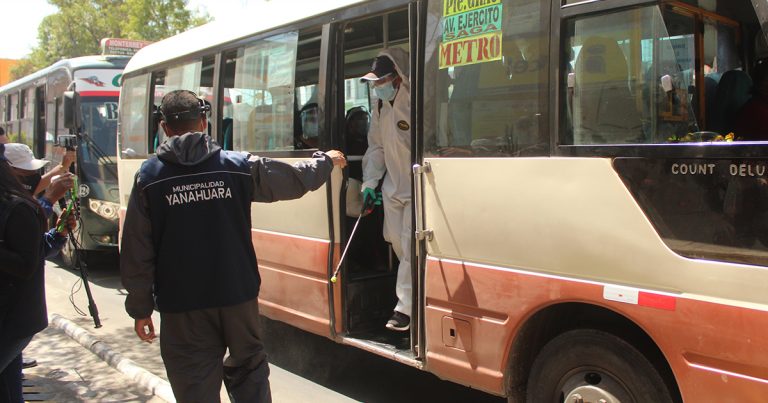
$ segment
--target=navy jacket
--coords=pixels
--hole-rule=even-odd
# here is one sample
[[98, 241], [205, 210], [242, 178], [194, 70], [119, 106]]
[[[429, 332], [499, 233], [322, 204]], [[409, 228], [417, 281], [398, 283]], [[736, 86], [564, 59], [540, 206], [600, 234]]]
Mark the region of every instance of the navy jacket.
[[298, 198], [307, 192], [318, 188], [328, 180], [333, 166], [331, 159], [323, 153], [316, 153], [313, 159], [292, 165], [243, 153], [222, 150], [210, 137], [201, 133], [190, 133], [170, 138], [158, 148], [157, 155], [145, 161], [136, 176], [124, 223], [121, 244], [121, 277], [127, 292], [126, 311], [135, 319], [150, 317], [155, 302], [160, 312], [180, 312], [239, 304], [257, 297], [260, 284], [256, 258], [251, 240], [250, 202], [255, 201], [268, 202]]
[[45, 294], [45, 258], [53, 256], [60, 251], [68, 238], [58, 234], [54, 228], [43, 234], [41, 229], [45, 219], [39, 215], [35, 206], [16, 197], [17, 202], [6, 201], [0, 204], [0, 217], [4, 213], [8, 214], [0, 235], [0, 299], [0, 346], [8, 341], [29, 337], [46, 328], [48, 323]]

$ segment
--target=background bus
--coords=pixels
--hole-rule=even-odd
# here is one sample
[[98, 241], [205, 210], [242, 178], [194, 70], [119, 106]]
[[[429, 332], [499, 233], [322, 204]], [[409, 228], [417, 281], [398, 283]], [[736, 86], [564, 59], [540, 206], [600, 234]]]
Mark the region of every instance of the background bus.
[[[64, 149], [57, 146], [59, 136], [69, 134], [69, 130], [64, 127], [63, 92], [73, 87], [79, 93], [82, 117], [82, 126], [76, 161], [80, 202], [80, 221], [76, 239], [86, 255], [97, 253], [117, 253], [117, 212], [119, 207], [115, 157], [116, 149], [115, 136], [117, 124], [117, 108], [122, 70], [130, 57], [124, 56], [87, 56], [63, 60], [35, 73], [0, 87], [0, 125], [4, 127], [11, 141], [24, 143], [30, 146], [38, 158], [45, 158], [55, 164], [61, 161]], [[69, 241], [61, 253], [64, 263], [71, 266], [74, 262], [74, 247]]]
[[[265, 316], [514, 401], [663, 401], [762, 401], [768, 392], [768, 240], [764, 237], [768, 212], [768, 136], [737, 124], [760, 121], [761, 115], [741, 116], [746, 102], [762, 102], [747, 80], [757, 76], [766, 55], [763, 8], [748, 0], [651, 1], [647, 0], [595, 1], [495, 0], [479, 2], [425, 0], [318, 2], [284, 14], [290, 5], [267, 4], [258, 12], [271, 18], [215, 22], [151, 45], [136, 54], [125, 70], [118, 135], [121, 212], [125, 208], [137, 168], [154, 150], [158, 123], [149, 119], [163, 92], [182, 87], [205, 95], [212, 105], [210, 134], [227, 148], [292, 161], [311, 156], [312, 147], [342, 149], [350, 156], [360, 156], [366, 147], [366, 123], [378, 102], [358, 81], [382, 47], [402, 47], [411, 53], [413, 201], [413, 305], [411, 333], [404, 337], [383, 329], [394, 305], [395, 259], [381, 235], [380, 211], [362, 219], [363, 231], [348, 239], [353, 220], [346, 212], [347, 189], [360, 171], [359, 161], [334, 172], [330, 184], [295, 201], [252, 205], [253, 239], [262, 274], [261, 311]], [[311, 100], [317, 104], [321, 136], [314, 145], [302, 141], [301, 112]], [[346, 243], [351, 245], [337, 284], [328, 280]]]

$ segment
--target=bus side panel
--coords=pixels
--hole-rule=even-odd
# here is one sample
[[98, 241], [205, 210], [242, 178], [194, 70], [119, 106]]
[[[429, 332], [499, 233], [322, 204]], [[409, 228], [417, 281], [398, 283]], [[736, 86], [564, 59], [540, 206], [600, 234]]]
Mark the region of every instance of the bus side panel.
[[[675, 254], [665, 245], [607, 159], [566, 158], [502, 159], [444, 159], [428, 159], [432, 169], [424, 178], [424, 203], [425, 227], [433, 231], [433, 238], [427, 242], [427, 253], [431, 259], [426, 272], [427, 367], [438, 375], [463, 383], [477, 385], [495, 393], [503, 393], [502, 377], [509, 346], [522, 319], [534, 314], [537, 308], [558, 301], [581, 301], [592, 304], [610, 306], [602, 297], [602, 289], [563, 292], [575, 281], [603, 284], [619, 284], [640, 289], [691, 296], [703, 301], [718, 301], [721, 305], [696, 306], [694, 313], [682, 311], [682, 303], [669, 321], [644, 319], [643, 315], [628, 311], [629, 304], [617, 309], [644, 329], [660, 346], [678, 376], [693, 376], [680, 368], [682, 352], [695, 352], [710, 360], [727, 363], [724, 369], [746, 364], [752, 374], [761, 374], [768, 359], [760, 323], [768, 323], [764, 313], [768, 308], [768, 270], [762, 267], [688, 259]], [[735, 323], [730, 327], [741, 332], [740, 336], [720, 324], [719, 314], [707, 312], [714, 309], [732, 309], [737, 318], [753, 315], [752, 322]], [[455, 333], [471, 338], [471, 352], [457, 348], [453, 339], [445, 335], [452, 325]], [[685, 330], [671, 331], [670, 336], [686, 332], [694, 339], [667, 341], [661, 335], [668, 331], [671, 322]], [[519, 284], [525, 276], [512, 276], [504, 267], [539, 275], [537, 282]], [[433, 260], [468, 262], [483, 269], [457, 265], [443, 268]], [[554, 284], [541, 281], [543, 275], [562, 279]], [[454, 318], [446, 314], [454, 311], [464, 316]], [[719, 393], [734, 393], [733, 388], [724, 388]], [[735, 340], [742, 344], [731, 347]]]
[[329, 334], [329, 306], [326, 269], [329, 241], [254, 230], [252, 235], [259, 266], [262, 284], [259, 296], [262, 314], [272, 319], [279, 320], [313, 333], [326, 336]]
[[[506, 362], [514, 336], [528, 317], [544, 308], [561, 303], [582, 303], [601, 306], [618, 313], [640, 326], [662, 350], [680, 384], [690, 386], [681, 390], [685, 401], [761, 401], [768, 393], [768, 337], [763, 330], [768, 326], [768, 311], [698, 300], [685, 296], [671, 296], [592, 282], [581, 281], [503, 268], [430, 258], [427, 263], [426, 292], [427, 361], [429, 370], [441, 377], [503, 395], [503, 370], [510, 364]], [[619, 302], [607, 299], [617, 290], [630, 294], [640, 293], [638, 301]], [[455, 337], [450, 338], [451, 328]]]
[[[260, 295], [262, 313], [266, 316], [323, 336], [330, 336], [330, 300], [328, 291], [329, 275], [328, 261], [330, 242], [327, 184], [317, 190], [308, 193], [299, 199], [269, 203], [253, 203], [251, 208], [252, 216], [253, 240], [262, 280]], [[333, 211], [338, 211], [339, 198], [342, 175], [340, 169], [333, 169], [330, 185], [333, 196]], [[334, 298], [335, 312], [341, 313], [340, 298]], [[338, 242], [333, 242], [334, 251], [338, 251]], [[338, 234], [338, 222], [333, 233]], [[290, 163], [302, 160], [285, 160]], [[336, 252], [333, 259], [338, 259]]]
[[143, 159], [120, 159], [118, 156], [118, 181], [120, 206], [119, 217], [119, 233], [118, 240], [121, 239], [123, 224], [131, 191], [133, 187], [135, 175], [144, 161]]
[[[266, 203], [253, 203], [251, 208], [252, 218], [252, 228], [260, 230], [329, 240], [329, 224], [326, 182], [325, 185], [314, 191], [309, 192], [299, 199]], [[342, 178], [341, 169], [334, 168], [331, 177], [334, 211], [338, 211], [340, 189]], [[302, 161], [306, 159], [280, 159], [291, 164]], [[335, 223], [334, 233], [339, 234], [339, 224]]]
[[607, 283], [625, 284], [645, 289], [687, 293], [755, 304], [768, 310], [768, 271], [763, 267], [689, 259], [672, 252], [664, 243], [613, 168], [610, 159], [574, 158], [490, 159], [430, 159], [432, 173], [425, 176], [424, 191], [426, 229], [433, 230], [434, 237], [427, 244], [429, 256], [515, 268]]

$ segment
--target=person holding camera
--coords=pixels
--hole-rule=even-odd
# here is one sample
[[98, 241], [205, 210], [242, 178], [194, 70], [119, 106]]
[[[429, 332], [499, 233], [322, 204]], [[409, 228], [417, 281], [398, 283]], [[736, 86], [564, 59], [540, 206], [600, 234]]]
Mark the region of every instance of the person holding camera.
[[[57, 253], [66, 242], [68, 233], [75, 224], [74, 215], [60, 219], [57, 227], [45, 233], [46, 218], [42, 207], [22, 185], [6, 154], [6, 145], [0, 145], [0, 402], [23, 402], [22, 387], [22, 351], [36, 333], [46, 328], [48, 324], [44, 288], [44, 259]], [[32, 164], [43, 166], [47, 161], [33, 159]]]
[[[346, 160], [340, 151], [316, 152], [311, 160], [292, 165], [242, 152], [225, 151], [207, 135], [206, 112], [210, 107], [189, 90], [175, 90], [164, 95], [160, 107], [161, 125], [167, 137], [155, 155], [143, 163], [135, 178], [122, 231], [121, 256], [121, 279], [128, 293], [125, 304], [127, 313], [135, 319], [135, 332], [142, 341], [152, 342], [156, 337], [151, 315], [156, 304], [161, 316], [160, 351], [174, 394], [179, 401], [218, 401], [222, 378], [233, 402], [271, 402], [268, 362], [259, 333], [258, 316], [258, 296], [260, 280], [251, 234], [250, 203], [294, 199], [320, 187], [327, 181], [334, 166], [345, 167]], [[222, 361], [227, 348], [230, 354]]]
[[61, 165], [55, 167], [44, 174], [39, 173], [48, 161], [35, 158], [31, 149], [26, 144], [16, 143], [6, 143], [5, 148], [5, 154], [14, 174], [27, 192], [37, 199], [47, 218], [53, 214], [53, 204], [64, 197], [67, 191], [71, 190], [74, 185], [74, 175], [68, 171], [74, 160], [74, 150], [69, 158], [66, 153]]
[[71, 189], [74, 179], [74, 174], [71, 173], [71, 168], [76, 158], [76, 154], [74, 149], [67, 149], [62, 158], [62, 162], [51, 169], [47, 172], [41, 175], [40, 180], [34, 191], [36, 195], [42, 192], [50, 189], [54, 192], [61, 192], [62, 187], [65, 191]]

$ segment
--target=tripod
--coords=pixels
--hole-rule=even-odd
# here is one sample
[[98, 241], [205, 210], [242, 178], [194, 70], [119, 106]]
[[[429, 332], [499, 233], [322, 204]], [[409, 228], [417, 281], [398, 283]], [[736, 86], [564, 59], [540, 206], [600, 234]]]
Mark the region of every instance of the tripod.
[[[74, 263], [73, 267], [78, 271], [88, 299], [88, 310], [94, 321], [95, 328], [99, 328], [102, 326], [99, 316], [98, 310], [89, 285], [87, 264], [82, 258], [82, 250], [76, 233], [71, 232], [69, 240], [72, 244], [74, 251]], [[69, 204], [66, 208], [62, 206], [63, 214], [68, 211], [71, 213], [73, 209], [79, 218], [80, 204], [78, 190], [79, 187], [77, 178], [80, 178], [80, 165], [76, 157], [75, 164], [75, 180], [73, 188], [69, 192]], [[78, 130], [71, 130], [70, 136], [59, 136], [60, 138], [64, 137], [62, 146], [68, 151], [76, 151], [80, 138]], [[64, 200], [59, 200], [60, 206]], [[83, 233], [81, 228], [80, 234]]]

